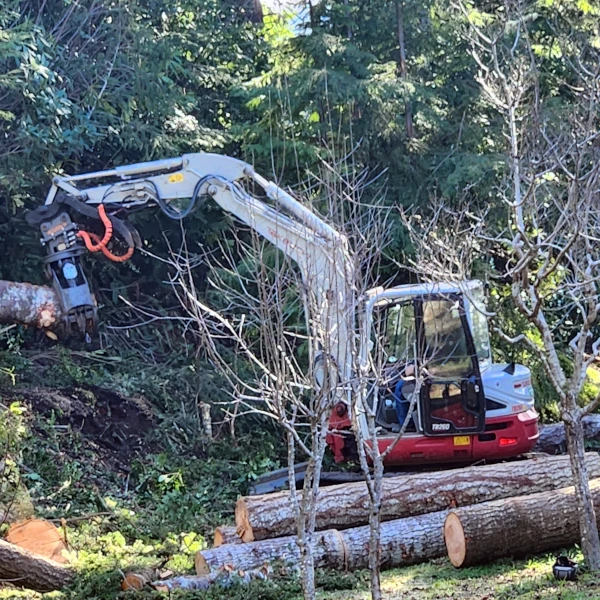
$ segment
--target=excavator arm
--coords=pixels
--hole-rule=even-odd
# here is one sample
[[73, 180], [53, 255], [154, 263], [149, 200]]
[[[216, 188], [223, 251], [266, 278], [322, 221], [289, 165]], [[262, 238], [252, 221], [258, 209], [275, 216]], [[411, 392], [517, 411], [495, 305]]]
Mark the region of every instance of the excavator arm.
[[[67, 330], [87, 331], [94, 325], [96, 308], [89, 285], [81, 267], [80, 257], [87, 251], [101, 251], [110, 259], [120, 261], [130, 256], [134, 247], [140, 245], [139, 237], [116, 213], [142, 206], [157, 207], [173, 219], [181, 219], [191, 212], [197, 199], [206, 195], [274, 245], [296, 262], [301, 273], [309, 311], [309, 322], [313, 340], [317, 340], [314, 350], [315, 369], [318, 370], [325, 352], [333, 358], [340, 377], [345, 380], [351, 375], [350, 339], [355, 307], [352, 298], [353, 269], [346, 238], [313, 212], [280, 187], [256, 173], [251, 165], [230, 157], [205, 152], [169, 159], [135, 164], [87, 174], [55, 176], [44, 206], [27, 215], [29, 223], [40, 226], [42, 234], [41, 242], [47, 247], [46, 266], [65, 310]], [[105, 226], [105, 235], [101, 238], [81, 228], [70, 216], [74, 211], [88, 218], [100, 218]], [[106, 247], [114, 231], [130, 248], [124, 256], [116, 256]], [[172, 201], [190, 199], [187, 207], [180, 212], [171, 205]], [[248, 191], [249, 184], [261, 189], [266, 199], [259, 198]]]

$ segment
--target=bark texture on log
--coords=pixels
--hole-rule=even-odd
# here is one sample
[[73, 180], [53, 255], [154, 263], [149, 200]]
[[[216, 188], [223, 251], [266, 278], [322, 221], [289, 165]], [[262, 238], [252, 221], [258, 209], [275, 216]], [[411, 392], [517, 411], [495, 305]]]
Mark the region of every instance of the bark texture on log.
[[149, 584], [158, 591], [165, 593], [178, 589], [191, 591], [208, 589], [215, 581], [214, 577], [206, 576], [180, 576], [169, 579], [155, 581]]
[[54, 561], [27, 551], [0, 539], [0, 579], [9, 582], [18, 587], [22, 587], [42, 592], [61, 589], [70, 583], [73, 578], [73, 572], [68, 568]]
[[236, 527], [232, 526], [220, 526], [215, 529], [213, 547], [217, 547], [228, 544], [238, 544], [242, 542], [237, 532]]
[[[524, 495], [565, 487], [572, 483], [569, 457], [546, 457], [542, 456], [529, 460], [517, 461], [492, 465], [389, 478], [383, 480], [381, 519], [386, 521], [513, 496]], [[290, 535], [295, 532], [295, 515], [287, 492], [240, 498], [236, 505], [236, 524], [243, 541], [258, 540]], [[317, 530], [330, 529], [344, 529], [368, 523], [370, 506], [368, 492], [363, 482], [321, 488], [318, 501], [316, 523]], [[600, 477], [600, 455], [588, 452], [586, 460], [590, 478]]]
[[155, 589], [162, 592], [168, 592], [172, 590], [180, 589], [189, 591], [196, 590], [205, 590], [217, 583], [225, 588], [234, 583], [248, 583], [257, 579], [266, 580], [272, 572], [267, 568], [240, 572], [232, 572], [223, 570], [200, 576], [181, 576], [152, 582], [150, 585]]
[[16, 323], [30, 325], [40, 328], [50, 328], [62, 319], [62, 311], [58, 298], [53, 289], [43, 286], [38, 286], [26, 283], [19, 283], [0, 280], [0, 323], [7, 324]]
[[[444, 533], [448, 556], [455, 567], [466, 567], [491, 561], [503, 557], [519, 557], [558, 549], [579, 542], [580, 535], [575, 488], [571, 486], [563, 489], [484, 503], [453, 510], [449, 513], [444, 525]], [[600, 479], [593, 479], [589, 483], [597, 515], [600, 508]]]
[[[554, 455], [566, 453], [567, 448], [565, 427], [563, 423], [557, 423], [555, 424], [547, 425], [540, 428], [540, 436], [536, 445], [533, 450], [536, 452], [543, 452]], [[600, 415], [594, 414], [583, 417], [584, 435], [585, 441], [600, 441]]]
[[[443, 556], [445, 552], [443, 533], [443, 525], [448, 511], [439, 511], [424, 515], [385, 522], [381, 526], [381, 546], [380, 563], [383, 569], [414, 564]], [[301, 557], [294, 535], [281, 538], [269, 539], [244, 544], [228, 545], [198, 552], [195, 560], [197, 575], [205, 576], [225, 567], [242, 571], [259, 569], [276, 561], [292, 566], [298, 566]], [[363, 569], [368, 567], [368, 550], [370, 531], [368, 525], [342, 531], [330, 530], [316, 533], [314, 539], [314, 553], [315, 567], [349, 570]]]

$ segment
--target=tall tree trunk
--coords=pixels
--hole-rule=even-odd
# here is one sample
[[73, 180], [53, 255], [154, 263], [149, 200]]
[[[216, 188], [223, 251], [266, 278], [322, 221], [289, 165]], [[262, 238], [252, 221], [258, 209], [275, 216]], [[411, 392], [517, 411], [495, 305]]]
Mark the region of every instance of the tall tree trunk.
[[585, 459], [584, 431], [579, 409], [574, 398], [566, 398], [572, 405], [572, 410], [568, 411], [564, 416], [566, 438], [573, 476], [573, 482], [576, 492], [579, 515], [579, 523], [581, 538], [581, 546], [588, 568], [593, 571], [600, 571], [600, 541], [594, 505], [589, 485], [588, 471]]
[[[403, 14], [401, 1], [397, 1], [396, 4], [397, 30], [399, 49], [398, 70], [401, 78], [406, 81], [408, 77], [407, 71], [404, 33]], [[410, 140], [414, 138], [414, 132], [411, 103], [406, 101], [405, 106], [406, 128], [407, 136]]]
[[383, 462], [380, 456], [374, 465], [373, 480], [374, 490], [369, 518], [370, 535], [369, 542], [369, 559], [370, 583], [372, 600], [381, 600], [382, 596], [381, 589], [380, 566], [381, 542], [381, 498], [383, 474]]
[[[350, 23], [348, 23], [347, 28], [347, 36], [348, 40], [352, 40], [353, 34], [352, 29]], [[349, 4], [349, 0], [344, 0], [344, 4], [347, 10], [347, 14], [346, 15], [348, 19], [349, 17], [349, 8], [348, 10]]]
[[[315, 477], [315, 464], [316, 460], [313, 455], [308, 462], [305, 479], [305, 486], [307, 486], [302, 496], [301, 508], [297, 517], [297, 542], [300, 553], [301, 578], [304, 600], [314, 600], [316, 593], [315, 576], [314, 572], [315, 568], [313, 550], [313, 536], [314, 528], [310, 529], [310, 514], [316, 508], [312, 500]], [[315, 447], [313, 443], [313, 452]]]
[[309, 18], [311, 28], [314, 30], [315, 25], [315, 21], [314, 8], [311, 0], [308, 0]]
[[[353, 394], [356, 400], [352, 410], [353, 418], [352, 422], [361, 467], [365, 480], [365, 484], [368, 496], [369, 504], [368, 522], [369, 526], [368, 566], [370, 573], [370, 587], [372, 600], [381, 600], [380, 558], [381, 552], [381, 506], [382, 502], [383, 460], [379, 451], [374, 415], [370, 407], [363, 402], [366, 392], [363, 385]], [[367, 422], [371, 448], [369, 452], [373, 468], [371, 472], [366, 446], [366, 441], [363, 436], [360, 421], [358, 415], [363, 412]]]
[[[315, 567], [314, 554], [316, 515], [323, 459], [326, 447], [326, 439], [330, 411], [322, 410], [316, 419], [311, 422], [311, 447], [312, 453], [309, 458], [304, 481], [304, 487], [300, 502], [298, 502], [295, 490], [291, 493], [296, 511], [297, 537], [297, 543], [300, 554], [301, 579], [304, 600], [314, 600], [316, 596]], [[293, 466], [290, 470], [290, 481], [294, 481]], [[288, 452], [288, 460], [293, 459], [293, 455]]]

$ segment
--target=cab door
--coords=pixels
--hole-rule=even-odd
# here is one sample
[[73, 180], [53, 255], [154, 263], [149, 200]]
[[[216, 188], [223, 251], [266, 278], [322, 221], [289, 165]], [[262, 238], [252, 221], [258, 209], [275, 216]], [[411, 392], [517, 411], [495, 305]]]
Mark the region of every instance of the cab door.
[[417, 301], [415, 308], [421, 375], [425, 375], [421, 385], [419, 401], [423, 432], [428, 436], [475, 434], [482, 432], [485, 426], [485, 401], [482, 380], [474, 344], [461, 295], [450, 294], [442, 296], [427, 296]]

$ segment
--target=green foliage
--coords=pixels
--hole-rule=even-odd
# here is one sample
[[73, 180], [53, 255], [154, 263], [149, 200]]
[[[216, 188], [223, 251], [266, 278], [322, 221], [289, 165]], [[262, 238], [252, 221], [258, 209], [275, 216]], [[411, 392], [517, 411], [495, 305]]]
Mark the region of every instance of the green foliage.
[[4, 407], [0, 413], [0, 449], [6, 455], [18, 455], [20, 452], [21, 443], [26, 431], [23, 421], [23, 416], [27, 409], [18, 402], [12, 402], [8, 407]]
[[[9, 515], [11, 519], [22, 519], [31, 516], [33, 508], [26, 488], [23, 484], [21, 471], [23, 442], [26, 432], [24, 417], [27, 408], [18, 402], [12, 402], [7, 406], [0, 405], [0, 512]], [[0, 527], [4, 526], [4, 517]]]

